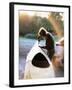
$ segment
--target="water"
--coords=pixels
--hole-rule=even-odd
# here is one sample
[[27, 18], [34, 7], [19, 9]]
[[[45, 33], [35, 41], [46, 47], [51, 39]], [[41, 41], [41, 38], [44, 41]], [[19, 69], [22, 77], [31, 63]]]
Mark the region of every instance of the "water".
[[30, 45], [31, 46], [35, 43], [36, 39], [23, 38], [20, 37], [19, 40], [20, 44], [23, 45]]
[[27, 55], [36, 41], [35, 39], [21, 38], [19, 38], [19, 79], [23, 79], [25, 66], [26, 60]]

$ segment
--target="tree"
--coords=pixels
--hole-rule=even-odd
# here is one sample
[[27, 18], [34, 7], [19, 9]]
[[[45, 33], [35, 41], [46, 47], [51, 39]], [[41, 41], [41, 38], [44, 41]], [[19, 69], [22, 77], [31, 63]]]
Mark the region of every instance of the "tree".
[[48, 19], [53, 26], [55, 31], [57, 34], [59, 38], [63, 36], [64, 36], [64, 26], [63, 13], [61, 12], [50, 12], [50, 14], [48, 18]]

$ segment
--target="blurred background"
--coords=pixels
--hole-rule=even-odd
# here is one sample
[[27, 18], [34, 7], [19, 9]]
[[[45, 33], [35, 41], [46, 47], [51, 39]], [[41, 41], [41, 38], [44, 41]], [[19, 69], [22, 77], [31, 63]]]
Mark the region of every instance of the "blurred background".
[[53, 34], [51, 35], [53, 35], [56, 42], [62, 37], [64, 37], [64, 13], [62, 12], [49, 12], [33, 11], [26, 11], [20, 10], [19, 13], [19, 79], [23, 79], [24, 75], [24, 72], [26, 60], [27, 55], [36, 41], [37, 39], [37, 34], [40, 28], [43, 27], [49, 32]]

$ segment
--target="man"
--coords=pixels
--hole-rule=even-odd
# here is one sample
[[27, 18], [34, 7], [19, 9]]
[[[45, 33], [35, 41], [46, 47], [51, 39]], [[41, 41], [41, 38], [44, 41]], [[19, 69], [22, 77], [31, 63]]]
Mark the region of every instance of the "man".
[[47, 50], [47, 54], [50, 59], [51, 60], [55, 52], [55, 45], [53, 37], [51, 33], [47, 32], [48, 31], [44, 28], [42, 26], [39, 30], [38, 35], [38, 40], [40, 40], [40, 38], [45, 38], [46, 42], [46, 46], [39, 46], [42, 48]]

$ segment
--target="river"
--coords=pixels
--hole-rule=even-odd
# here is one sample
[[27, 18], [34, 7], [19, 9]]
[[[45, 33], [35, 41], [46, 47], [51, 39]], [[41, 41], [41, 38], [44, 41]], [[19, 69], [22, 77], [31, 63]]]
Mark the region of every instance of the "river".
[[19, 79], [23, 79], [25, 66], [26, 61], [26, 57], [29, 52], [36, 41], [35, 39], [21, 38], [19, 38]]

